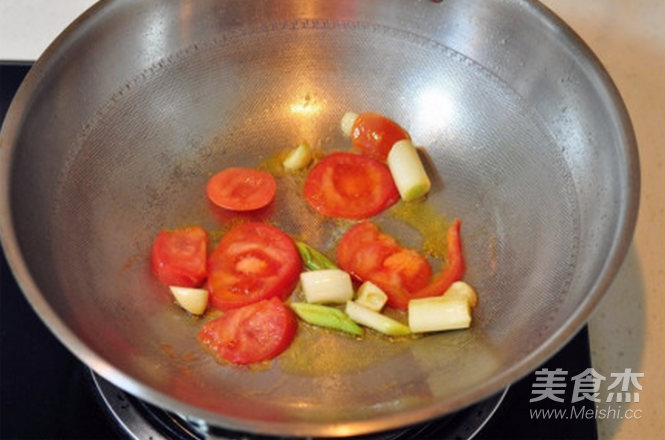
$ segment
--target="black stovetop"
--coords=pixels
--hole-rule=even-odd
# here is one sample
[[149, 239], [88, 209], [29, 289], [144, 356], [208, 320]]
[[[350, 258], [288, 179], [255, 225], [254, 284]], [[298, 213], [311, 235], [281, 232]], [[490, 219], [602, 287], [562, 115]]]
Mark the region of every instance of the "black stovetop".
[[[93, 386], [89, 370], [58, 341], [33, 311], [19, 289], [8, 267], [4, 254], [0, 253], [1, 296], [0, 301], [0, 439], [96, 440], [121, 439], [120, 431], [110, 420]], [[563, 404], [547, 399], [530, 403], [536, 375], [532, 373], [510, 387], [501, 405], [476, 438], [483, 439], [532, 439], [585, 440], [598, 438], [595, 419], [579, 418], [561, 419], [531, 418], [531, 411], [542, 409], [566, 409], [578, 413], [594, 408], [593, 403], [587, 400], [571, 403], [569, 398]], [[568, 371], [568, 377], [572, 377], [591, 367], [590, 352], [587, 331], [585, 327], [572, 341], [542, 367], [552, 370], [559, 368]], [[14, 94], [30, 66], [0, 65], [0, 121], [4, 116]]]

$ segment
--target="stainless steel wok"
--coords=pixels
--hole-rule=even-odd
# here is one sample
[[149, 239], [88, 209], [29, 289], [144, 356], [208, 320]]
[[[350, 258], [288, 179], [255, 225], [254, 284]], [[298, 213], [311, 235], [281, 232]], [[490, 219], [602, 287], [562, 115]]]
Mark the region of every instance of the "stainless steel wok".
[[[449, 413], [494, 394], [537, 367], [575, 334], [608, 288], [628, 248], [638, 209], [639, 169], [634, 135], [623, 101], [600, 63], [574, 32], [538, 2], [522, 0], [334, 0], [197, 0], [103, 0], [66, 30], [33, 67], [11, 106], [0, 137], [1, 242], [20, 285], [37, 313], [68, 348], [103, 377], [151, 403], [219, 425], [250, 432], [298, 436], [347, 436], [389, 429]], [[304, 139], [327, 151], [349, 147], [338, 127], [343, 112], [379, 111], [399, 121], [428, 152], [428, 168], [436, 174], [429, 202], [448, 217], [461, 217], [469, 280], [481, 296], [472, 329], [398, 343], [370, 337], [361, 342], [303, 329], [292, 347], [269, 367], [256, 369], [222, 367], [200, 349], [194, 337], [201, 324], [180, 311], [150, 273], [147, 254], [158, 230], [194, 222], [214, 231], [225, 221], [209, 207], [202, 190], [209, 175], [229, 165], [254, 166]], [[338, 240], [333, 224], [314, 214], [300, 200], [296, 181], [282, 179], [274, 210], [264, 219], [328, 252]], [[376, 220], [407, 244], [417, 248], [419, 237], [386, 215]]]

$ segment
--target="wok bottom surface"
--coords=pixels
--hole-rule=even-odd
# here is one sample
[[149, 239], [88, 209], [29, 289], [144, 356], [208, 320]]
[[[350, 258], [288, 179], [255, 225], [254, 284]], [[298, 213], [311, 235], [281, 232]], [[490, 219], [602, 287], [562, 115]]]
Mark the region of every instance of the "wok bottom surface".
[[[38, 228], [47, 238], [41, 247], [31, 238], [23, 250], [52, 310], [95, 355], [136, 382], [136, 388], [107, 373], [105, 377], [153, 403], [239, 429], [288, 434], [337, 435], [320, 429], [336, 422], [357, 434], [389, 429], [444, 414], [500, 391], [496, 383], [524, 359], [549, 338], [578, 307], [584, 289], [573, 288], [576, 263], [581, 259], [579, 218], [574, 179], [561, 147], [531, 103], [478, 63], [442, 45], [388, 27], [337, 24], [270, 30], [269, 37], [285, 51], [278, 58], [265, 49], [266, 30], [252, 29], [229, 40], [215, 40], [179, 51], [150, 71], [131, 78], [84, 125], [67, 154], [47, 210], [24, 217], [17, 207], [18, 235], [32, 238]], [[278, 191], [272, 204], [245, 217], [213, 209], [203, 191], [209, 177], [230, 166], [269, 167], [283, 149], [304, 139], [323, 154], [350, 148], [339, 128], [339, 120], [346, 110], [377, 111], [405, 124], [417, 145], [426, 145], [425, 161], [433, 183], [425, 205], [399, 204], [371, 220], [406, 247], [419, 249], [431, 238], [439, 245], [440, 218], [461, 218], [467, 280], [481, 297], [470, 331], [439, 334], [404, 344], [367, 336], [362, 343], [321, 332], [301, 331], [291, 347], [266, 370], [248, 371], [221, 367], [196, 344], [199, 325], [174, 306], [170, 295], [148, 271], [151, 244], [160, 230], [195, 224], [220, 237], [239, 220], [263, 221], [329, 255], [352, 222], [326, 218], [311, 210], [301, 196], [303, 176], [275, 172]], [[404, 67], [368, 83], [380, 63]], [[440, 271], [444, 260], [432, 252], [432, 271]], [[373, 47], [386, 40], [395, 50], [376, 52]], [[345, 54], [353, 54], [353, 59], [341, 64]], [[417, 228], [436, 232], [426, 237]]]
[[[0, 386], [3, 391], [0, 395], [0, 412], [3, 417], [0, 426], [0, 438], [23, 440], [35, 438], [115, 440], [128, 436], [108, 417], [106, 406], [97, 404], [101, 401], [91, 379], [90, 370], [77, 360], [52, 334], [32, 310], [19, 289], [7, 265], [4, 255], [0, 252], [0, 302], [4, 305], [0, 310], [0, 346], [2, 350], [0, 358]], [[529, 418], [529, 409], [556, 407], [556, 402], [546, 401], [530, 404], [531, 390], [536, 376], [532, 374], [510, 387], [500, 407], [476, 437], [483, 439], [597, 439], [595, 420], [589, 419], [551, 420]], [[572, 376], [580, 373], [591, 365], [587, 331], [583, 329], [578, 335], [543, 367], [551, 369], [562, 368]], [[21, 74], [27, 68], [18, 66], [0, 66], [4, 78]], [[584, 400], [570, 406], [584, 411], [592, 407], [592, 403]], [[446, 437], [418, 437], [413, 438], [420, 440], [442, 440]], [[404, 440], [409, 437], [397, 437]]]
[[[467, 440], [472, 438], [488, 440], [497, 439], [527, 439], [592, 440], [598, 438], [595, 420], [586, 418], [556, 419], [531, 418], [530, 410], [560, 409], [562, 405], [552, 401], [529, 402], [536, 377], [534, 372], [496, 396], [454, 414], [415, 425], [383, 433], [354, 437], [350, 440]], [[92, 393], [98, 398], [100, 413], [104, 414], [110, 423], [124, 438], [132, 440], [143, 438], [148, 432], [154, 440], [287, 440], [283, 437], [255, 435], [216, 427], [209, 427], [145, 402], [121, 390], [82, 366], [79, 373], [90, 380]], [[591, 366], [587, 328], [584, 328], [565, 348], [541, 367], [552, 370], [562, 368], [574, 376]], [[571, 410], [580, 413], [592, 408], [593, 404], [587, 400], [571, 404]]]

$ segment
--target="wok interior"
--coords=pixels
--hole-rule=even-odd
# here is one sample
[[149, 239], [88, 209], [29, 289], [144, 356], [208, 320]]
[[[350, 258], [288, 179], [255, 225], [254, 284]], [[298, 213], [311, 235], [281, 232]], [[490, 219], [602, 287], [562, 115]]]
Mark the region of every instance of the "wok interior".
[[[259, 9], [232, 2], [161, 6], [153, 2], [109, 2], [56, 49], [46, 65], [49, 75], [32, 81], [33, 93], [18, 131], [11, 180], [13, 222], [26, 266], [54, 315], [65, 323], [78, 340], [61, 335], [72, 349], [111, 380], [121, 381], [135, 394], [176, 410], [202, 416], [213, 423], [253, 431], [307, 435], [345, 435], [398, 426], [452, 411], [499, 390], [559, 347], [541, 348], [560, 330], [570, 336], [579, 322], [570, 322], [598, 284], [618, 228], [622, 207], [621, 128], [593, 64], [565, 45], [557, 29], [532, 25], [544, 12], [528, 2], [450, 1], [439, 4], [420, 2], [407, 11], [399, 2], [371, 3], [338, 2], [339, 7], [292, 1]], [[150, 274], [148, 259], [152, 240], [160, 229], [196, 224], [221, 233], [233, 220], [207, 202], [203, 186], [212, 174], [228, 166], [264, 164], [303, 139], [328, 152], [350, 147], [338, 128], [343, 112], [378, 111], [398, 120], [427, 151], [427, 165], [435, 183], [427, 203], [447, 216], [461, 218], [468, 281], [481, 297], [472, 329], [394, 343], [371, 335], [360, 341], [302, 327], [294, 345], [270, 366], [250, 369], [220, 366], [198, 346], [195, 336], [202, 322], [185, 315]], [[280, 176], [274, 205], [251, 218], [267, 221], [331, 254], [347, 223], [327, 220], [312, 212], [301, 199], [299, 178]], [[420, 236], [387, 213], [374, 220], [407, 245], [418, 248]], [[506, 26], [506, 20], [520, 20], [521, 30]], [[400, 9], [400, 21], [388, 11]], [[115, 376], [120, 370], [130, 381]]]

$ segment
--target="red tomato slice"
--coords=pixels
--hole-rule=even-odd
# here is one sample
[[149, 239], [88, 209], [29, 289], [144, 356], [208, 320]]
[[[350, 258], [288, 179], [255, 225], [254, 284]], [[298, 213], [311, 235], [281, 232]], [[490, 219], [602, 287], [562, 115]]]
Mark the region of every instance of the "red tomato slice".
[[368, 222], [362, 222], [349, 229], [341, 239], [337, 249], [337, 259], [339, 266], [360, 281], [371, 281], [385, 291], [388, 296], [388, 304], [393, 307], [406, 310], [412, 292], [418, 291], [428, 285], [432, 274], [431, 269], [426, 259], [415, 251], [402, 247], [391, 237], [381, 232], [375, 224]]
[[159, 233], [153, 244], [151, 256], [151, 266], [154, 274], [163, 284], [187, 287], [196, 287], [201, 285], [205, 279], [207, 274], [206, 261], [207, 263], [208, 235], [205, 230], [197, 226], [193, 226], [172, 230], [164, 230]]
[[393, 145], [398, 141], [406, 139], [410, 139], [408, 132], [392, 120], [382, 115], [375, 113], [361, 113], [354, 122], [351, 132], [351, 136], [353, 145], [360, 149], [364, 153], [376, 159], [385, 161]]
[[389, 169], [386, 165], [376, 160], [364, 155], [339, 152], [328, 155], [311, 170], [305, 182], [304, 191], [305, 198], [312, 208], [323, 215], [351, 219], [363, 219], [368, 218], [379, 213], [396, 203], [400, 197]]
[[276, 181], [272, 175], [264, 171], [254, 169], [238, 167], [231, 167], [216, 174], [207, 182], [206, 191], [209, 199], [216, 205], [226, 209], [237, 211], [249, 211], [258, 209], [267, 205], [274, 199], [276, 191]]
[[275, 227], [262, 223], [246, 223], [231, 229], [222, 239], [209, 258], [207, 287], [210, 293], [210, 299], [213, 306], [222, 310], [232, 309], [275, 296], [285, 300], [290, 295], [297, 284], [302, 267], [302, 262], [296, 246], [290, 237]]
[[295, 336], [297, 328], [297, 321], [292, 310], [278, 299], [274, 297], [225, 312], [222, 316], [203, 325], [199, 333], [198, 338], [202, 345], [216, 354], [220, 358], [239, 365], [250, 364], [270, 360], [280, 354], [289, 347]]

